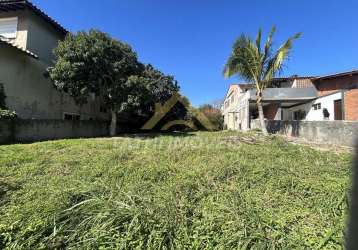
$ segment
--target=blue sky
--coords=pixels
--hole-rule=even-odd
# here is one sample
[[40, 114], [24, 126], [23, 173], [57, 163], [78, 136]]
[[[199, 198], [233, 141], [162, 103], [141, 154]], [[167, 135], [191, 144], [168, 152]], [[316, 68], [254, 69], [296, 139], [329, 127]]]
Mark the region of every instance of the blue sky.
[[99, 1], [71, 0], [52, 1], [44, 0], [32, 0], [35, 4], [69, 30], [73, 32], [93, 28], [98, 28], [125, 42], [129, 43], [138, 54], [141, 61], [152, 64], [165, 73], [174, 75], [181, 87], [181, 92], [188, 97], [195, 106], [223, 97], [230, 83], [241, 81], [237, 78], [224, 79], [221, 74], [223, 66], [230, 52], [232, 43], [242, 32], [254, 37], [261, 26], [266, 35], [272, 25], [276, 25], [277, 29], [274, 43], [279, 46], [287, 37], [297, 32], [303, 32], [303, 36], [295, 43], [293, 52], [283, 74], [288, 76], [293, 74], [306, 75], [317, 75], [342, 71], [358, 68], [358, 38], [357, 17], [358, 1], [352, 0], [274, 0], [248, 0], [244, 1], [234, 0], [103, 0]]

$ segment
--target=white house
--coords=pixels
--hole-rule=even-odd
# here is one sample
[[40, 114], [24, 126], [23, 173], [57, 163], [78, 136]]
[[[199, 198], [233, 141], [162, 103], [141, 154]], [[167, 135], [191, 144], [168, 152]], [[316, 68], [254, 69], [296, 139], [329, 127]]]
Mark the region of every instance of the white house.
[[[303, 120], [310, 121], [333, 120], [341, 120], [358, 121], [358, 70], [317, 77], [303, 77], [295, 76], [284, 78], [276, 78], [272, 81], [271, 86], [263, 91], [263, 96], [262, 100], [265, 119], [270, 120]], [[250, 84], [232, 84], [226, 95], [222, 110], [224, 118], [224, 128], [234, 130], [245, 130], [250, 129], [250, 121], [258, 118], [256, 99], [256, 90], [254, 85]]]

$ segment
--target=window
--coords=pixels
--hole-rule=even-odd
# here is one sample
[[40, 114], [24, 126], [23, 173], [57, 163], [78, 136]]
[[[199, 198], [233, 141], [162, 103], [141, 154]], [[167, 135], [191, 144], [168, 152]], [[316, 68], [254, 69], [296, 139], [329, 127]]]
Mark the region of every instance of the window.
[[295, 111], [293, 114], [293, 120], [304, 120], [306, 117], [306, 112], [302, 110], [297, 110], [299, 111]]
[[316, 103], [318, 104], [313, 104], [312, 106], [314, 110], [318, 110], [321, 109], [321, 103]]
[[66, 120], [70, 120], [74, 121], [76, 120], [80, 120], [80, 115], [76, 114], [66, 113], [64, 113], [63, 119]]
[[12, 39], [16, 38], [17, 32], [17, 28], [18, 18], [16, 17], [12, 18], [0, 18], [0, 36], [1, 36], [8, 39]]

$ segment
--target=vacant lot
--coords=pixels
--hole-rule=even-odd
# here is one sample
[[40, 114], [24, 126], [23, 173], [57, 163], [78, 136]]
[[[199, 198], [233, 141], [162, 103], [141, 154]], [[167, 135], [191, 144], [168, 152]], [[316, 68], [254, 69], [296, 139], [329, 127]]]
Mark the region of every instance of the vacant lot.
[[274, 138], [253, 145], [244, 143], [226, 142], [222, 138], [238, 133], [203, 133], [181, 135], [154, 135], [150, 137], [123, 137], [112, 139], [92, 139], [66, 140], [20, 145], [0, 146], [0, 248], [23, 249], [60, 248], [77, 249], [171, 249], [256, 249], [275, 248], [294, 249], [313, 248], [336, 249], [342, 247], [347, 210], [347, 199], [350, 183], [350, 167], [351, 155], [317, 151], [306, 147], [291, 145], [280, 139]]

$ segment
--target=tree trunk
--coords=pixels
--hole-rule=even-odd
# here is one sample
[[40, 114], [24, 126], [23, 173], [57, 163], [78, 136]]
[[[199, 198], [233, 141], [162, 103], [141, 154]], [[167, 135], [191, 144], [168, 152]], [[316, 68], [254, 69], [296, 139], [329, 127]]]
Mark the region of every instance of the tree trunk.
[[259, 116], [260, 123], [261, 127], [261, 131], [262, 131], [264, 135], [268, 135], [264, 118], [264, 114], [261, 100], [261, 95], [262, 97], [261, 93], [258, 93], [257, 96], [257, 104]]
[[112, 137], [116, 135], [116, 131], [117, 119], [117, 112], [113, 110], [111, 110], [111, 117], [110, 132], [110, 136]]

